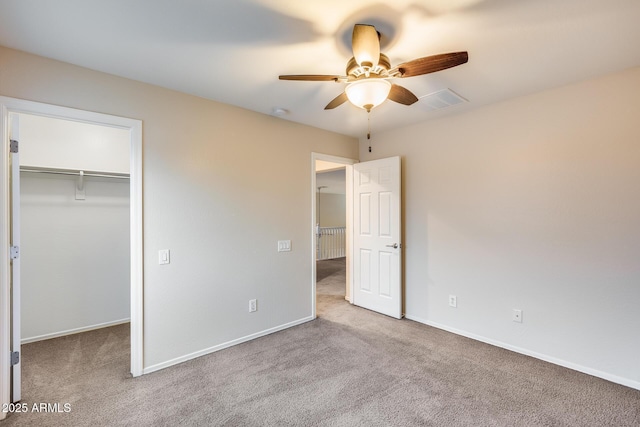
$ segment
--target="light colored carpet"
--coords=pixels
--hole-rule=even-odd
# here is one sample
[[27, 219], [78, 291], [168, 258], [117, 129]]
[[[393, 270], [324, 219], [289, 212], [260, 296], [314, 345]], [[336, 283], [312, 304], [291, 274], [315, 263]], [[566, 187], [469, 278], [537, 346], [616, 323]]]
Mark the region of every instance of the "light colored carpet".
[[126, 325], [25, 345], [23, 349], [24, 375], [24, 402], [71, 403], [71, 413], [31, 413], [10, 415], [0, 426], [92, 426], [115, 425], [157, 426], [193, 425], [198, 426], [634, 426], [640, 426], [640, 392], [596, 378], [406, 320], [397, 320], [349, 305], [344, 299], [344, 273], [337, 260], [321, 262], [318, 271], [318, 319], [314, 321], [135, 379], [128, 374], [128, 330]]

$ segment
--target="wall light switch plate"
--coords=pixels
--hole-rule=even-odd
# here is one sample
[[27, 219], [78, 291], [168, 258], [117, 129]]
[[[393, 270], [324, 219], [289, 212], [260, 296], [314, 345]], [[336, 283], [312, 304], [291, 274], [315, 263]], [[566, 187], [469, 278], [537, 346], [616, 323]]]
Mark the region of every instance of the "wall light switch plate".
[[279, 240], [278, 243], [278, 252], [292, 251], [291, 250], [291, 240]]
[[166, 264], [170, 264], [170, 251], [169, 249], [165, 249], [163, 250], [159, 250], [159, 264], [162, 265]]

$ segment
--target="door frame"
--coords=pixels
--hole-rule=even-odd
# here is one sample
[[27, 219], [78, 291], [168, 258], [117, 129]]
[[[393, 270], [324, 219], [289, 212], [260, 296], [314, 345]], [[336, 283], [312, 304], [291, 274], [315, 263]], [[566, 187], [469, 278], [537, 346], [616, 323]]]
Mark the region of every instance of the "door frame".
[[312, 272], [311, 276], [312, 288], [312, 317], [316, 319], [316, 281], [317, 277], [316, 264], [316, 246], [317, 242], [316, 227], [316, 192], [317, 188], [316, 181], [316, 160], [320, 160], [345, 165], [345, 191], [346, 213], [346, 246], [345, 250], [346, 256], [346, 294], [345, 298], [352, 304], [353, 288], [353, 278], [352, 274], [353, 268], [352, 243], [353, 203], [353, 164], [358, 163], [358, 160], [320, 153], [312, 152], [311, 159], [311, 224], [310, 228], [311, 232], [311, 258]]
[[[0, 402], [9, 404], [10, 394], [10, 334], [11, 314], [10, 303], [9, 244], [10, 195], [9, 188], [9, 113], [24, 113], [119, 128], [128, 130], [130, 135], [130, 279], [131, 304], [130, 308], [131, 326], [131, 372], [134, 377], [143, 374], [143, 233], [142, 206], [142, 121], [133, 119], [36, 102], [0, 96], [0, 126], [2, 145], [0, 152], [0, 174], [2, 181], [0, 190], [0, 337]], [[0, 414], [1, 420], [4, 414]]]

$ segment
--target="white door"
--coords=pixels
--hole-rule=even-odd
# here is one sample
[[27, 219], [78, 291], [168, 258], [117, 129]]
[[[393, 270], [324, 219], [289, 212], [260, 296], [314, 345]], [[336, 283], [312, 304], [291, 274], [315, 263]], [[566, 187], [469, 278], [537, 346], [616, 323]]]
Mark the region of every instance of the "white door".
[[21, 400], [21, 369], [20, 356], [21, 334], [20, 318], [21, 314], [20, 305], [20, 194], [19, 131], [18, 114], [10, 114], [10, 173], [11, 187], [10, 191], [11, 209], [11, 224], [10, 231], [11, 247], [10, 251], [11, 259], [11, 362], [12, 366], [11, 373], [11, 402], [17, 402]]
[[400, 171], [400, 157], [394, 157], [354, 164], [353, 188], [354, 212], [354, 244], [353, 248], [354, 260], [354, 287], [353, 304], [399, 319], [402, 317], [401, 236], [401, 222], [400, 200], [401, 194]]

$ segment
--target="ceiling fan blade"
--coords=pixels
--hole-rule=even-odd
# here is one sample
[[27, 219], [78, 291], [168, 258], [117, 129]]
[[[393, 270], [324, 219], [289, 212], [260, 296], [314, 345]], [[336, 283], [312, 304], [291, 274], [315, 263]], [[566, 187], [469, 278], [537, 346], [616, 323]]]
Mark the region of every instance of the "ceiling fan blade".
[[411, 105], [419, 100], [412, 92], [405, 88], [396, 84], [392, 84], [388, 97], [389, 100], [405, 105]]
[[464, 52], [455, 52], [436, 55], [415, 59], [399, 65], [390, 71], [389, 74], [395, 77], [409, 77], [432, 73], [457, 66], [468, 62], [468, 54], [465, 50]]
[[325, 108], [325, 110], [332, 109], [333, 109], [341, 105], [348, 100], [347, 96], [345, 92], [343, 92], [331, 101]]
[[333, 75], [280, 75], [278, 79], [283, 80], [308, 81], [339, 81], [341, 78], [341, 76]]
[[373, 25], [356, 24], [354, 27], [352, 37], [352, 48], [355, 60], [361, 66], [375, 67], [378, 63], [380, 56], [380, 46], [378, 33]]

